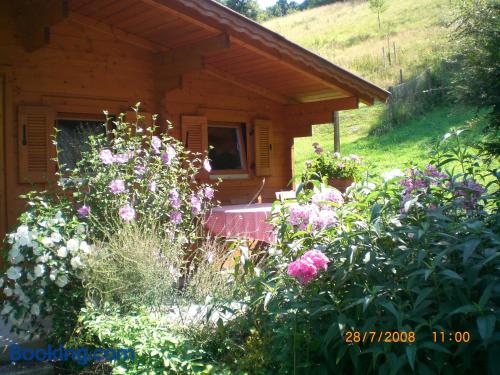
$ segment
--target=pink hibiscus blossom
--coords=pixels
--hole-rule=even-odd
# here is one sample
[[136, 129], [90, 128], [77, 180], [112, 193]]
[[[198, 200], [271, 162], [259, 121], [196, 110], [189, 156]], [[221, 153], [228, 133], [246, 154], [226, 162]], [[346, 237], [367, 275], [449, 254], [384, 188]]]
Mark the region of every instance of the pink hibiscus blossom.
[[80, 207], [77, 211], [80, 217], [83, 218], [87, 217], [90, 213], [90, 206], [88, 206], [84, 204], [84, 205]]
[[104, 149], [100, 151], [99, 156], [102, 163], [106, 165], [109, 165], [114, 163], [114, 157], [113, 153], [109, 150], [108, 149]]
[[114, 161], [119, 164], [124, 164], [128, 162], [132, 156], [131, 152], [126, 152], [128, 153], [124, 153], [116, 154], [114, 157]]
[[206, 186], [203, 191], [206, 198], [210, 200], [214, 198], [214, 192], [215, 192], [213, 188], [209, 186]]
[[117, 194], [121, 193], [125, 191], [125, 184], [124, 180], [118, 179], [114, 180], [112, 180], [109, 185], [109, 189], [113, 194]]
[[160, 153], [160, 150], [162, 143], [160, 138], [156, 136], [152, 136], [151, 145], [155, 153], [158, 154]]
[[136, 214], [134, 208], [132, 207], [128, 204], [126, 204], [119, 209], [119, 214], [122, 219], [127, 222], [129, 222], [135, 219]]
[[317, 204], [323, 202], [332, 202], [336, 203], [340, 205], [344, 203], [344, 200], [340, 191], [334, 188], [323, 188], [322, 190], [316, 193], [312, 196], [312, 202]]
[[201, 200], [198, 196], [194, 195], [191, 195], [190, 201], [192, 209], [192, 213], [196, 215], [200, 213], [201, 211]]
[[170, 218], [174, 224], [180, 224], [182, 221], [182, 216], [181, 212], [177, 211], [174, 211], [169, 214], [169, 216]]
[[178, 191], [176, 189], [172, 189], [171, 191], [170, 189], [169, 196], [171, 206], [177, 209], [180, 208], [181, 204], [181, 200], [180, 200]]
[[171, 163], [176, 156], [176, 152], [174, 148], [171, 146], [167, 146], [166, 152], [161, 155], [161, 158], [162, 162], [168, 165], [171, 164]]

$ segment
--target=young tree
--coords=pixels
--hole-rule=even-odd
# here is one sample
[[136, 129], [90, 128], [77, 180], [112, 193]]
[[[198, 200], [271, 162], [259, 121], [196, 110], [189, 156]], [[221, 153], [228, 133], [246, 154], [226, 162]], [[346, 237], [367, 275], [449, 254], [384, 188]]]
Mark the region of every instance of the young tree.
[[388, 5], [386, 1], [387, 0], [369, 0], [369, 6], [371, 10], [377, 13], [378, 23], [378, 27], [380, 31], [381, 28], [381, 22], [380, 15], [386, 10]]

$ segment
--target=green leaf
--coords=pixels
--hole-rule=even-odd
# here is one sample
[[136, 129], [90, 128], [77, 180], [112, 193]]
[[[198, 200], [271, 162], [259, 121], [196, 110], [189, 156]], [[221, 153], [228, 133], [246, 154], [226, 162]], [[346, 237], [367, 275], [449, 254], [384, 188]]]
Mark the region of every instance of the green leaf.
[[443, 271], [441, 271], [441, 274], [451, 279], [457, 280], [459, 281], [463, 281], [463, 278], [455, 272], [451, 270], [447, 269]]
[[438, 344], [433, 342], [427, 341], [422, 343], [419, 346], [419, 348], [426, 348], [432, 350], [438, 351], [451, 355], [452, 353], [441, 345]]
[[472, 313], [477, 311], [477, 309], [474, 305], [468, 304], [470, 305], [465, 305], [452, 311], [448, 316], [451, 316], [457, 314], [463, 314]]
[[461, 247], [463, 250], [463, 263], [465, 264], [474, 251], [477, 247], [479, 245], [480, 241], [479, 239], [473, 239], [464, 243]]
[[406, 348], [406, 353], [408, 360], [409, 363], [412, 370], [415, 371], [414, 365], [415, 367], [416, 351], [417, 349], [415, 345], [408, 345]]
[[414, 305], [414, 307], [417, 307], [429, 294], [433, 292], [433, 288], [423, 288], [418, 295]]
[[496, 282], [492, 282], [486, 287], [483, 293], [480, 298], [479, 303], [480, 306], [484, 308], [488, 302], [489, 298], [490, 299], [492, 292], [492, 291], [496, 284]]
[[491, 314], [487, 315], [483, 315], [478, 317], [476, 321], [478, 327], [479, 333], [483, 341], [488, 341], [490, 337], [491, 337], [493, 333], [495, 328], [496, 318], [494, 314]]

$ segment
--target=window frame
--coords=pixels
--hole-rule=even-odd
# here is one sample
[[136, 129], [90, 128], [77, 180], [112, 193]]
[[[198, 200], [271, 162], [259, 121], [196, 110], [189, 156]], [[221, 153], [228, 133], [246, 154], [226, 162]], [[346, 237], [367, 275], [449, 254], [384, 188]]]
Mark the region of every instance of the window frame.
[[[240, 156], [241, 163], [243, 168], [237, 169], [213, 169], [210, 173], [210, 178], [237, 179], [244, 179], [249, 177], [248, 152], [248, 133], [247, 124], [244, 122], [235, 122], [213, 121], [209, 121], [207, 124], [207, 141], [210, 146], [208, 133], [209, 127], [222, 128], [231, 128], [236, 129], [238, 142], [237, 148]], [[243, 130], [245, 126], [246, 138], [244, 137]]]

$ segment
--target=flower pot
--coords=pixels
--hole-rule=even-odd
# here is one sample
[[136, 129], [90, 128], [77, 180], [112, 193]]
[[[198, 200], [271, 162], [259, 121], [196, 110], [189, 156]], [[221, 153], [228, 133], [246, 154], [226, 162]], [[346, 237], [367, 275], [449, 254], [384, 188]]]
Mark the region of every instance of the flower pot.
[[331, 178], [329, 179], [328, 180], [328, 184], [333, 187], [344, 193], [349, 186], [353, 183], [353, 179], [351, 178]]

